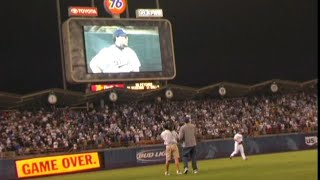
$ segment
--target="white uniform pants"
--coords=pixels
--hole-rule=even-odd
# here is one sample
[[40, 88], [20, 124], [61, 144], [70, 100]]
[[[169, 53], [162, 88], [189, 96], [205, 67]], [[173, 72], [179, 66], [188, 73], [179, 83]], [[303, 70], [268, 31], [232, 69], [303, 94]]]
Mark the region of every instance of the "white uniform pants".
[[242, 159], [244, 159], [245, 161], [246, 157], [244, 151], [243, 145], [242, 144], [238, 144], [238, 142], [235, 142], [234, 149], [234, 150], [230, 156], [230, 157], [234, 157], [234, 155], [236, 155], [240, 150], [240, 153], [242, 157]]

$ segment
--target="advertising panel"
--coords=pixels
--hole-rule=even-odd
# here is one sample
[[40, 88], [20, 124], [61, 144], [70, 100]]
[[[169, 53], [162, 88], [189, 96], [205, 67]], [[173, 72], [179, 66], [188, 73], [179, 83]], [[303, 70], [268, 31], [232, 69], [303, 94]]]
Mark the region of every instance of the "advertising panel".
[[162, 9], [137, 9], [136, 12], [136, 17], [139, 18], [146, 18], [144, 17], [151, 18], [161, 18], [163, 17], [163, 13]]
[[96, 7], [82, 7], [76, 6], [72, 6], [68, 8], [68, 15], [71, 16], [91, 16], [95, 17], [98, 16], [98, 11]]
[[100, 164], [98, 155], [97, 151], [93, 153], [74, 154], [57, 156], [45, 157], [36, 158], [20, 160], [15, 161], [18, 178], [32, 177], [39, 176], [47, 175], [60, 174], [74, 172], [87, 170], [96, 168], [100, 168]]
[[106, 11], [111, 15], [119, 15], [121, 14], [126, 10], [127, 4], [126, 0], [104, 0], [104, 6]]
[[318, 142], [317, 141], [317, 136], [306, 136], [305, 139], [305, 144], [309, 146], [317, 146]]
[[136, 155], [137, 163], [143, 163], [143, 164], [147, 163], [164, 162], [166, 157], [165, 148], [158, 148], [156, 149], [142, 149], [137, 151]]

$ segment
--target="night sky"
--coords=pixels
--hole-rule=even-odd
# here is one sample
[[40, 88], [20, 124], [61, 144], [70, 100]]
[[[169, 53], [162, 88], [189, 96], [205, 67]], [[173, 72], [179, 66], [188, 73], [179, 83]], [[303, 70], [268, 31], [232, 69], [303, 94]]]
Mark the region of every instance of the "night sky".
[[[292, 80], [301, 82], [318, 78], [317, 72], [318, 58], [318, 21], [317, 17], [318, 11], [317, 0], [183, 0], [159, 0], [165, 18], [172, 23], [177, 76], [168, 83], [194, 87], [202, 87], [223, 81], [247, 84], [249, 85], [273, 79]], [[3, 1], [1, 7], [1, 52], [0, 91], [23, 94], [35, 92], [51, 88], [63, 88], [57, 17], [56, 0], [28, 0], [26, 1]], [[134, 18], [136, 8], [156, 8], [156, 0], [128, 0], [130, 18]], [[61, 6], [61, 18], [64, 22], [67, 18], [67, 11], [69, 6], [91, 6], [91, 0], [60, 0]], [[103, 0], [95, 0], [94, 4], [98, 7], [100, 17], [112, 17], [104, 11]], [[125, 18], [126, 13], [120, 17]]]

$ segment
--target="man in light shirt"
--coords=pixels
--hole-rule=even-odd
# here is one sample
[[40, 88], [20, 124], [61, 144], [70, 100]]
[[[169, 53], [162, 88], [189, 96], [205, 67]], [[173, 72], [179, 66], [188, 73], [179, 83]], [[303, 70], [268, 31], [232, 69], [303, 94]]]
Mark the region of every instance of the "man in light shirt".
[[247, 157], [245, 156], [243, 144], [243, 136], [241, 131], [239, 131], [239, 132], [235, 134], [234, 139], [235, 143], [234, 146], [234, 150], [230, 156], [230, 160], [231, 159], [240, 151], [240, 153], [242, 157], [243, 160], [247, 160]]
[[175, 132], [170, 124], [165, 124], [164, 127], [165, 130], [161, 133], [161, 137], [164, 141], [164, 145], [166, 145], [166, 164], [165, 162], [166, 168], [165, 175], [170, 175], [169, 170], [170, 161], [172, 156], [174, 157], [175, 164], [176, 168], [176, 173], [180, 175], [181, 174], [179, 163], [179, 157], [180, 159], [179, 150], [177, 144], [177, 140], [178, 136], [176, 132]]

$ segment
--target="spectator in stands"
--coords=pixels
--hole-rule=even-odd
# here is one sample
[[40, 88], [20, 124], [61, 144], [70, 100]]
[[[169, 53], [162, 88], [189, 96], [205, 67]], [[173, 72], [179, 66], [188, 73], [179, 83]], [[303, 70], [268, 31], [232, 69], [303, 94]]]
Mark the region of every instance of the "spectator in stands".
[[[36, 111], [16, 111], [0, 112], [0, 146], [3, 152], [12, 151], [18, 151], [22, 154], [30, 153], [53, 152], [53, 143], [58, 139], [58, 147], [55, 151], [68, 151], [75, 143], [78, 149], [101, 148], [124, 145], [128, 140], [125, 136], [127, 131], [131, 133], [132, 140], [135, 144], [146, 143], [160, 143], [161, 127], [168, 121], [173, 122], [179, 131], [181, 127], [180, 121], [184, 114], [192, 114], [197, 125], [196, 130], [197, 134], [203, 138], [209, 139], [216, 138], [232, 137], [235, 131], [239, 129], [245, 129], [244, 135], [248, 135], [257, 136], [266, 134], [317, 131], [318, 127], [318, 117], [317, 93], [291, 93], [289, 94], [280, 94], [269, 96], [253, 96], [230, 99], [211, 99], [176, 101], [163, 101], [155, 103], [149, 102], [133, 102], [125, 104], [115, 104], [100, 110], [72, 110], [68, 108], [51, 110], [47, 111], [43, 109]], [[66, 141], [70, 146], [65, 146]]]

